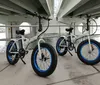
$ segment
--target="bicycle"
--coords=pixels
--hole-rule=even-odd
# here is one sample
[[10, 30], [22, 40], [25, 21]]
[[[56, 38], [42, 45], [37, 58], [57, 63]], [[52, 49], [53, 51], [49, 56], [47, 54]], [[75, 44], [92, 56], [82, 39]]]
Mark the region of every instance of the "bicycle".
[[[59, 55], [62, 56], [66, 54], [68, 51], [72, 57], [73, 56], [71, 52], [69, 51], [75, 50], [75, 53], [77, 53], [78, 58], [84, 63], [88, 65], [94, 65], [100, 62], [100, 43], [95, 40], [90, 38], [91, 34], [90, 36], [90, 32], [88, 35], [84, 35], [79, 38], [75, 35], [71, 35], [72, 31], [74, 28], [71, 27], [70, 29], [66, 29], [67, 32], [69, 32], [67, 36], [66, 38], [66, 36], [60, 37], [57, 41], [56, 45], [56, 49]], [[90, 29], [90, 16], [87, 16], [87, 27], [86, 31], [89, 31]], [[78, 40], [84, 37], [86, 37], [88, 38], [80, 42], [77, 48], [76, 48], [75, 44], [77, 41]], [[72, 40], [73, 38], [73, 42]]]
[[[19, 61], [17, 60], [21, 59], [21, 61], [25, 64], [26, 64], [24, 60], [23, 59], [28, 52], [29, 51], [28, 47], [31, 43], [35, 43], [36, 44], [34, 49], [33, 50], [31, 57], [31, 64], [33, 69], [36, 73], [38, 75], [42, 77], [46, 77], [52, 74], [56, 68], [57, 64], [57, 57], [55, 49], [49, 44], [45, 43], [45, 40], [42, 38], [41, 37], [42, 34], [46, 32], [49, 27], [49, 23], [50, 19], [39, 15], [40, 14], [35, 13], [31, 15], [34, 16], [38, 17], [39, 21], [39, 30], [38, 28], [39, 33], [38, 35], [29, 39], [27, 38], [25, 38], [24, 34], [25, 30], [18, 30], [17, 29], [16, 34], [20, 36], [19, 37], [18, 39], [10, 39], [12, 40], [8, 43], [6, 51], [7, 62], [8, 60], [9, 64], [14, 65]], [[46, 29], [43, 32], [41, 21], [43, 19], [48, 21], [48, 25]]]

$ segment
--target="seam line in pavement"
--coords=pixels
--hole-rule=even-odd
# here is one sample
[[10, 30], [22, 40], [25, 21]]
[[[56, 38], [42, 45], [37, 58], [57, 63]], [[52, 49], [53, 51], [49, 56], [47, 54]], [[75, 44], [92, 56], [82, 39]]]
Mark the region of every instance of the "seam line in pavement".
[[84, 77], [93, 76], [91, 75], [99, 74], [99, 72], [94, 73], [90, 74], [77, 77], [73, 78], [60, 81], [47, 84], [47, 85], [51, 85], [61, 83], [68, 81], [74, 80], [77, 79]]
[[9, 65], [6, 66], [6, 67], [1, 70], [0, 71], [1, 72], [5, 70]]

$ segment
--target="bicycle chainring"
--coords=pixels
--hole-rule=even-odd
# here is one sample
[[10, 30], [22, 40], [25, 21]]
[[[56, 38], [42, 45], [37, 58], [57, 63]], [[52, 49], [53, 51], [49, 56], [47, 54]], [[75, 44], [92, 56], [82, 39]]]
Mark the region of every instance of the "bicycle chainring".
[[25, 50], [22, 48], [20, 49], [19, 50], [19, 55], [20, 57], [24, 58], [25, 54]]
[[74, 44], [72, 42], [71, 44], [68, 48], [71, 52], [74, 48]]

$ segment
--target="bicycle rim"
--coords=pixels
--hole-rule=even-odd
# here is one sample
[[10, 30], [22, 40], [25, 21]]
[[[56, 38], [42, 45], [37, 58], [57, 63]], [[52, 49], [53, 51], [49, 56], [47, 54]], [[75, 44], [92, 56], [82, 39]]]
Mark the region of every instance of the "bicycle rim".
[[43, 72], [44, 72], [48, 71], [52, 63], [52, 58], [51, 54], [47, 48], [41, 48], [41, 52], [42, 58], [39, 56], [39, 52], [37, 48], [37, 52], [36, 50], [34, 60], [35, 67], [36, 67], [38, 71]]
[[93, 61], [97, 59], [99, 56], [100, 55], [99, 48], [95, 43], [91, 43], [92, 47], [93, 45], [94, 50], [92, 52], [88, 52], [90, 51], [89, 48], [89, 43], [85, 43], [81, 48], [81, 55], [84, 59], [85, 60], [89, 61]]

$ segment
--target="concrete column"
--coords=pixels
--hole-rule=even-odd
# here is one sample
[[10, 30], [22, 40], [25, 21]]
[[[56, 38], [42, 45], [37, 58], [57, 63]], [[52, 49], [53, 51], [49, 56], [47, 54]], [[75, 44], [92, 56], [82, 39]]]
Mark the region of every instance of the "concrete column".
[[[20, 29], [18, 28], [20, 27], [7, 27], [7, 38], [15, 38], [16, 36], [16, 30]], [[8, 22], [7, 26], [8, 25], [19, 25], [18, 22], [12, 21], [14, 22]]]

